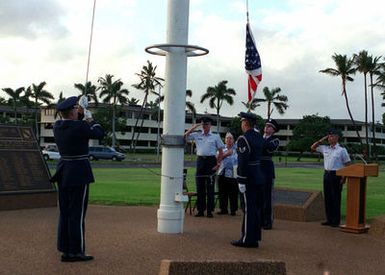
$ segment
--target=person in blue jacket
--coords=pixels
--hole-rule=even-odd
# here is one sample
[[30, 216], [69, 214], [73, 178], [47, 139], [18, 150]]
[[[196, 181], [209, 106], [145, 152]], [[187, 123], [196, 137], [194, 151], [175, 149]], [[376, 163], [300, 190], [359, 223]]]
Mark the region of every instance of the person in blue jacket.
[[263, 155], [261, 159], [261, 167], [265, 178], [264, 199], [262, 215], [262, 227], [266, 230], [272, 229], [273, 223], [273, 218], [272, 197], [274, 185], [275, 177], [275, 170], [274, 163], [272, 159], [273, 154], [278, 150], [279, 146], [279, 140], [274, 134], [279, 131], [279, 125], [275, 120], [270, 118], [265, 122], [264, 133], [264, 144]]
[[53, 130], [55, 141], [61, 156], [57, 166], [56, 172], [50, 181], [58, 183], [58, 194], [60, 214], [59, 218], [57, 248], [62, 252], [61, 260], [64, 262], [87, 261], [92, 260], [93, 257], [85, 254], [85, 219], [88, 202], [89, 184], [94, 182], [94, 178], [88, 156], [89, 139], [102, 139], [104, 136], [104, 129], [92, 119], [92, 114], [87, 110], [78, 105], [78, 97], [73, 96], [58, 104], [56, 108], [62, 119], [55, 122]]
[[264, 177], [260, 165], [260, 160], [262, 155], [264, 142], [263, 137], [259, 132], [254, 129], [256, 122], [256, 114], [242, 112], [238, 115], [241, 117], [241, 126], [243, 134], [238, 138], [237, 143], [238, 166], [237, 169], [237, 182], [245, 204], [243, 220], [241, 230], [241, 239], [231, 242], [232, 245], [240, 247], [259, 247], [258, 243], [261, 239], [261, 214], [263, 199], [263, 193]]

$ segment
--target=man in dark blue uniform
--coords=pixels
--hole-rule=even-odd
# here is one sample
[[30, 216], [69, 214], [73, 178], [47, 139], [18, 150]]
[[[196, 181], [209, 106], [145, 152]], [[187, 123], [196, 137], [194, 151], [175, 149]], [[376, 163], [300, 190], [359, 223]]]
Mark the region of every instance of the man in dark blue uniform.
[[[92, 260], [93, 257], [85, 254], [85, 239], [84, 235], [85, 223], [85, 218], [88, 202], [89, 184], [94, 182], [94, 178], [88, 156], [88, 144], [90, 139], [100, 139], [104, 137], [104, 132], [101, 126], [93, 121], [91, 113], [78, 105], [78, 98], [74, 95], [56, 106], [63, 120], [56, 121], [54, 128], [54, 137], [60, 153], [61, 158], [57, 166], [57, 170], [51, 181], [58, 183], [58, 190], [60, 214], [58, 230], [58, 250], [63, 253], [61, 259], [64, 262], [87, 261]], [[85, 120], [78, 120], [83, 118], [84, 116]]]
[[264, 192], [264, 199], [262, 215], [262, 227], [266, 230], [272, 229], [273, 221], [272, 194], [274, 186], [275, 174], [274, 164], [272, 159], [273, 153], [277, 151], [279, 147], [279, 139], [273, 135], [279, 131], [279, 126], [277, 122], [273, 119], [269, 119], [265, 122], [264, 133], [264, 144], [263, 155], [261, 159], [261, 167], [264, 174], [265, 179]]
[[241, 122], [241, 127], [244, 134], [239, 137], [237, 141], [238, 166], [237, 169], [237, 179], [240, 191], [244, 199], [245, 206], [241, 232], [241, 237], [239, 240], [230, 242], [232, 245], [242, 247], [258, 247], [258, 243], [261, 239], [261, 212], [263, 200], [263, 192], [264, 178], [260, 166], [260, 159], [262, 155], [264, 141], [262, 135], [253, 129], [256, 123], [256, 114], [240, 112]]
[[[224, 145], [219, 135], [211, 132], [212, 119], [208, 117], [203, 117], [200, 124], [196, 124], [186, 131], [185, 134], [187, 141], [195, 141], [198, 155], [196, 167], [196, 179], [197, 201], [197, 208], [198, 212], [194, 217], [204, 217], [204, 211], [207, 210], [207, 218], [213, 218], [214, 205], [215, 177], [217, 163], [222, 160]], [[202, 127], [202, 131], [196, 132], [192, 132], [201, 125]], [[207, 204], [206, 201], [206, 196], [207, 198]]]

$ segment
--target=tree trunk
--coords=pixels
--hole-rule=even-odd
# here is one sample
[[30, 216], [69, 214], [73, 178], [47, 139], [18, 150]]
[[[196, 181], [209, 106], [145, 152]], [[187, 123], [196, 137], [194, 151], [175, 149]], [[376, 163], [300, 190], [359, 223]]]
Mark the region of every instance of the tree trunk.
[[14, 120], [15, 118], [14, 123], [16, 126], [17, 124], [17, 115], [16, 104], [15, 99], [13, 103], [14, 115]]
[[217, 133], [219, 136], [220, 126], [220, 115], [219, 114], [220, 110], [221, 109], [217, 108]]
[[35, 136], [38, 142], [38, 144], [40, 144], [39, 140], [39, 136], [38, 121], [38, 109], [37, 100], [35, 100]]
[[130, 151], [134, 150], [133, 149], [135, 134], [135, 130], [138, 124], [140, 118], [141, 118], [143, 110], [147, 100], [147, 94], [146, 94], [143, 101], [140, 111], [140, 112], [136, 120], [135, 125], [132, 130], [132, 134], [130, 146]]
[[271, 103], [272, 102], [268, 101], [267, 112], [267, 120], [271, 118], [270, 117], [271, 112], [270, 111], [271, 107]]
[[365, 133], [366, 149], [368, 153], [369, 151], [369, 143], [368, 126], [368, 107], [367, 90], [367, 81], [366, 72], [364, 75], [364, 82], [365, 88], [364, 86], [365, 98]]
[[377, 159], [376, 144], [376, 138], [375, 134], [376, 130], [375, 123], [375, 106], [374, 101], [373, 84], [373, 75], [374, 74], [370, 73], [370, 78], [371, 96], [372, 116], [372, 133], [373, 151], [374, 151], [373, 156], [376, 160]]
[[115, 148], [116, 139], [115, 128], [115, 124], [116, 110], [116, 106], [114, 103], [113, 108], [112, 123], [112, 147]]
[[343, 83], [343, 92], [345, 100], [346, 105], [348, 112], [349, 115], [355, 130], [358, 138], [359, 138], [360, 145], [362, 146], [362, 142], [361, 137], [358, 130], [354, 120], [350, 109], [347, 95], [346, 90], [345, 83]]

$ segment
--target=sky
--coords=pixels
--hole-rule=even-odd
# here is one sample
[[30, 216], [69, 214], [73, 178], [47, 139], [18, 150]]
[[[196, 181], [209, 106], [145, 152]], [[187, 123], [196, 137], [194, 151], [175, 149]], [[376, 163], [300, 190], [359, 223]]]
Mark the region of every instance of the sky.
[[[305, 115], [317, 114], [337, 119], [349, 118], [341, 92], [341, 80], [318, 72], [323, 69], [336, 66], [331, 57], [334, 53], [350, 56], [364, 49], [374, 56], [385, 55], [385, 28], [384, 5], [382, 0], [319, 0], [249, 0], [250, 23], [262, 62], [263, 79], [258, 88], [257, 97], [262, 97], [262, 87], [279, 87], [288, 98], [289, 107], [283, 116], [273, 111], [272, 118], [301, 118]], [[0, 88], [16, 88], [47, 81], [45, 88], [57, 98], [61, 91], [66, 96], [77, 95], [78, 91], [73, 88], [73, 83], [85, 83], [93, 0], [0, 0]], [[90, 65], [89, 78], [96, 85], [98, 78], [110, 74], [124, 82], [124, 87], [130, 91], [129, 97], [143, 98], [143, 94], [131, 86], [140, 80], [136, 75], [149, 59], [157, 68], [157, 75], [164, 78], [165, 58], [148, 54], [144, 51], [145, 47], [166, 42], [167, 0], [97, 0]], [[241, 102], [247, 100], [247, 76], [244, 69], [246, 10], [246, 0], [190, 0], [189, 29], [189, 44], [204, 47], [210, 51], [207, 56], [188, 58], [187, 88], [193, 91], [192, 99], [198, 112], [216, 113], [206, 102], [200, 104], [200, 98], [210, 86], [214, 86], [223, 80], [228, 80], [227, 86], [236, 90], [233, 107], [225, 103], [220, 111], [222, 116], [234, 116], [245, 109]], [[347, 86], [348, 94], [353, 115], [356, 120], [364, 120], [364, 90], [363, 75], [357, 74]], [[382, 100], [379, 90], [375, 90], [376, 120], [380, 121], [385, 108], [381, 107]], [[262, 104], [255, 112], [266, 118], [266, 104]], [[0, 96], [7, 97], [1, 91]]]

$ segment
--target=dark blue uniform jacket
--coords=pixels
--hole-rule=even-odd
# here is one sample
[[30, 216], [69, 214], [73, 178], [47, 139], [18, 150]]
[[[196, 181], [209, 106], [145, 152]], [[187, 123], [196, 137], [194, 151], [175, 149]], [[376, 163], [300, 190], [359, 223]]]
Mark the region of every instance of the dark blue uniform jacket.
[[275, 177], [275, 173], [274, 164], [272, 160], [273, 153], [277, 151], [279, 147], [279, 140], [278, 138], [274, 136], [269, 136], [264, 142], [263, 155], [261, 159], [261, 167], [264, 172], [264, 174], [274, 179]]
[[262, 135], [258, 132], [253, 129], [250, 129], [237, 139], [237, 144], [238, 162], [237, 173], [237, 177], [238, 183], [242, 184], [246, 184], [246, 191], [248, 184], [264, 184], [264, 178], [261, 172], [260, 165], [260, 159], [262, 155], [264, 141]]
[[82, 185], [94, 182], [94, 178], [88, 156], [88, 144], [90, 139], [101, 139], [104, 135], [104, 131], [100, 125], [94, 122], [89, 123], [81, 120], [58, 120], [54, 126], [54, 133], [55, 141], [58, 147], [61, 157], [61, 158], [57, 166], [56, 174], [52, 177], [51, 181], [60, 183], [63, 188], [73, 186]]

